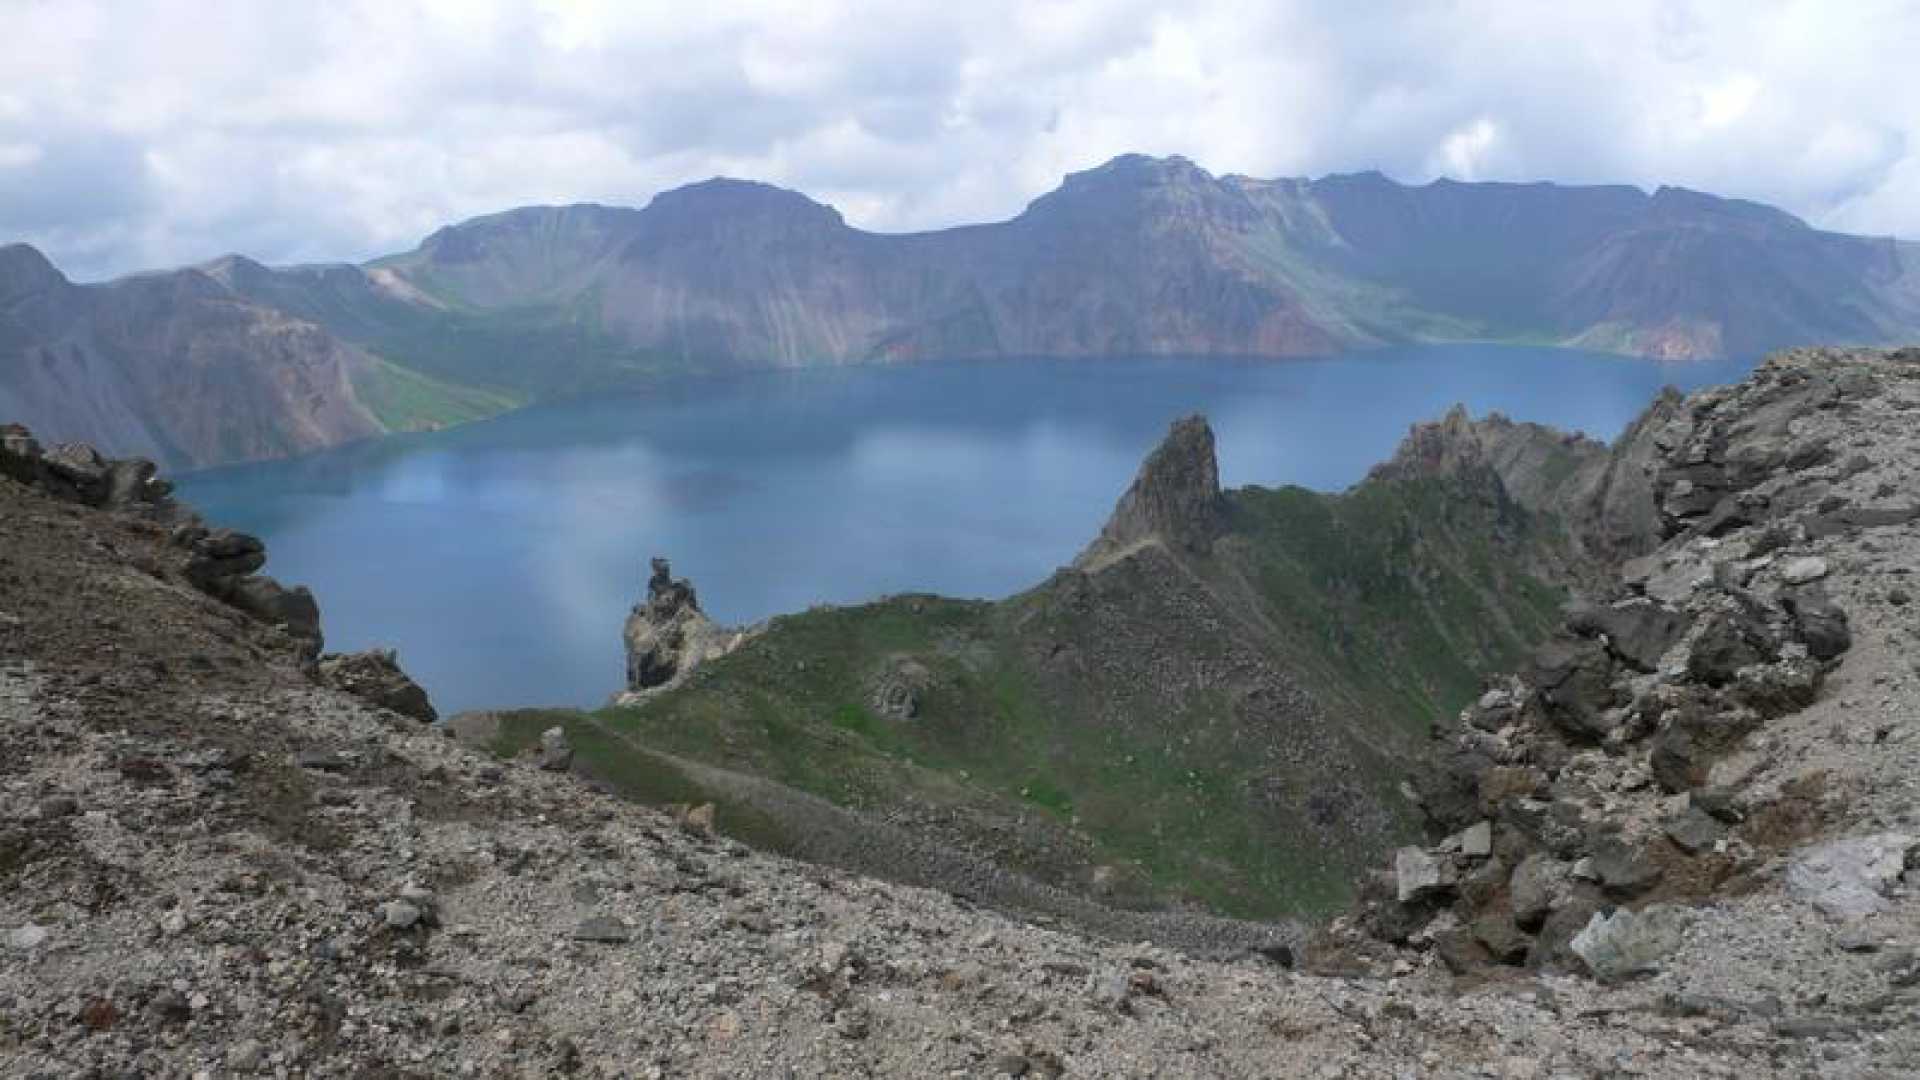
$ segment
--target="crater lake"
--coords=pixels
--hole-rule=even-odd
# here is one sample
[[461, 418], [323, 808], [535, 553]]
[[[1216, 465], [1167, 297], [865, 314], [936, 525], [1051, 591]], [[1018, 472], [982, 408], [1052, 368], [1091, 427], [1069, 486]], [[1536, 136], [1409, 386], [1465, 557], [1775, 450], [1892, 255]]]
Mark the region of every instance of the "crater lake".
[[649, 556], [667, 555], [715, 620], [738, 625], [821, 603], [846, 604], [904, 590], [996, 598], [1037, 583], [1092, 540], [1143, 458], [1177, 416], [1202, 411], [1215, 426], [1223, 484], [1342, 489], [1391, 454], [1411, 423], [1440, 417], [1454, 403], [1611, 439], [1668, 383], [1686, 389], [1738, 379], [1752, 361], [1675, 364], [1551, 348], [1461, 345], [1398, 348], [1313, 360], [1245, 361], [1176, 358], [941, 362], [815, 369], [690, 380], [641, 394], [547, 404], [441, 432], [395, 436], [306, 457], [186, 475], [179, 492], [212, 522], [257, 534], [269, 545], [269, 574], [316, 591], [330, 651], [392, 646], [444, 714], [480, 707], [598, 704], [623, 687], [622, 620], [645, 589]]

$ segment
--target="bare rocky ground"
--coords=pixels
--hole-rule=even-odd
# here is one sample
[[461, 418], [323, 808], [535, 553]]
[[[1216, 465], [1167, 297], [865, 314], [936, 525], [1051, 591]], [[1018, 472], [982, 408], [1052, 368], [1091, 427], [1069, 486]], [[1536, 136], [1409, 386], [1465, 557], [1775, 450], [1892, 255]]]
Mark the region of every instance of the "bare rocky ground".
[[[1650, 695], [1692, 693], [1680, 666], [1699, 645], [1717, 563], [1737, 563], [1775, 649], [1746, 678], [1805, 661], [1806, 634], [1775, 629], [1777, 587], [1816, 568], [1851, 637], [1805, 708], [1740, 718], [1740, 732], [1684, 760], [1679, 792], [1655, 779], [1651, 756], [1675, 718], [1614, 700], [1582, 719], [1593, 738], [1551, 751], [1543, 732], [1566, 727], [1533, 681], [1513, 684], [1508, 716], [1470, 715], [1462, 727], [1510, 747], [1510, 769], [1540, 768], [1545, 786], [1512, 797], [1575, 804], [1581, 821], [1654, 852], [1675, 816], [1710, 805], [1738, 818], [1696, 850], [1719, 857], [1704, 888], [1695, 863], [1665, 862], [1658, 883], [1631, 897], [1601, 894], [1592, 914], [1660, 922], [1630, 973], [1602, 982], [1570, 947], [1529, 967], [1472, 957], [1458, 917], [1512, 904], [1514, 865], [1485, 896], [1438, 889], [1397, 946], [1361, 929], [1384, 905], [1340, 921], [1298, 972], [1264, 956], [1218, 961], [1022, 924], [946, 896], [766, 857], [669, 816], [599, 795], [530, 759], [503, 764], [462, 748], [433, 728], [316, 681], [312, 642], [297, 622], [268, 625], [259, 585], [205, 586], [208, 553], [157, 501], [78, 505], [0, 474], [0, 1074], [11, 1076], [577, 1076], [1892, 1077], [1920, 1073], [1920, 905], [1906, 861], [1920, 827], [1920, 654], [1910, 571], [1920, 567], [1915, 523], [1847, 524], [1834, 515], [1913, 505], [1920, 488], [1920, 358], [1821, 353], [1779, 358], [1751, 386], [1829, 365], [1866, 373], [1873, 391], [1787, 418], [1787, 443], [1824, 437], [1834, 455], [1744, 486], [1752, 520], [1699, 528], [1702, 510], [1637, 569], [1643, 588], [1690, 619], [1651, 673], [1608, 668], [1602, 680]], [[1865, 860], [1827, 844], [1877, 837]], [[1546, 904], [1570, 909], [1580, 886], [1566, 883]], [[1466, 851], [1419, 854], [1472, 870]], [[1723, 419], [1760, 403], [1716, 398]], [[1501, 830], [1490, 858], [1521, 853]]]

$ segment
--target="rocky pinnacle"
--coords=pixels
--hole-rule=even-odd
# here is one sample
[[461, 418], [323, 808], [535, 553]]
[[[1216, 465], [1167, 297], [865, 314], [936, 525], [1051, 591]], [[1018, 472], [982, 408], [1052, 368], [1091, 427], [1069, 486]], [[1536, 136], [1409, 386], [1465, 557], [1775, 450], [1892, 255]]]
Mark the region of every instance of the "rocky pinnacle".
[[1142, 542], [1157, 540], [1181, 554], [1208, 555], [1221, 527], [1223, 499], [1219, 483], [1214, 434], [1204, 417], [1196, 414], [1175, 421], [1162, 443], [1151, 452], [1098, 538], [1077, 561], [1083, 567], [1111, 557]]

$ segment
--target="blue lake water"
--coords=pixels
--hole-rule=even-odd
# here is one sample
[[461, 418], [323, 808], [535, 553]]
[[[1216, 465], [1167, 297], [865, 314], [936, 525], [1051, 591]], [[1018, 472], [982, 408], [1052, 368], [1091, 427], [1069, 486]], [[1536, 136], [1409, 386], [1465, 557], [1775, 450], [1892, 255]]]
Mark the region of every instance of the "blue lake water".
[[598, 703], [622, 686], [621, 621], [644, 588], [648, 556], [667, 554], [717, 620], [740, 623], [822, 602], [847, 603], [910, 589], [989, 598], [1021, 590], [1071, 559], [1097, 531], [1143, 457], [1178, 415], [1206, 412], [1217, 433], [1223, 483], [1342, 489], [1391, 452], [1412, 422], [1437, 417], [1456, 401], [1611, 439], [1668, 383], [1687, 388], [1737, 379], [1749, 362], [1673, 365], [1541, 347], [1432, 346], [1282, 363], [1203, 360], [998, 361], [832, 369], [692, 381], [659, 392], [548, 405], [449, 431], [387, 439], [294, 460], [184, 476], [181, 493], [212, 521], [259, 534], [270, 547], [269, 573], [318, 593], [330, 650], [391, 645], [445, 713], [485, 706]]

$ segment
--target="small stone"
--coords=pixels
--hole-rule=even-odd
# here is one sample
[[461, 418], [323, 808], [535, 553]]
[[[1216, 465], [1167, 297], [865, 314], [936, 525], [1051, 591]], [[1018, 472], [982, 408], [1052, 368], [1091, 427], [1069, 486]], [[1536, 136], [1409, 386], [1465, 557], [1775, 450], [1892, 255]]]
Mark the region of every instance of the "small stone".
[[183, 933], [188, 929], [189, 921], [184, 911], [176, 907], [160, 920], [160, 929], [166, 936], [177, 936]]
[[334, 751], [315, 749], [298, 751], [293, 758], [293, 763], [299, 768], [320, 771], [341, 771], [347, 767], [347, 762], [343, 756]]
[[168, 989], [156, 994], [147, 1007], [153, 1018], [163, 1024], [173, 1024], [182, 1023], [191, 1018], [192, 1008], [184, 994], [177, 990]]
[[1745, 819], [1736, 802], [1736, 791], [1727, 787], [1709, 787], [1693, 790], [1689, 795], [1689, 804], [1724, 823], [1736, 824]]
[[1835, 945], [1843, 951], [1851, 953], [1876, 953], [1882, 948], [1883, 940], [1881, 936], [1858, 928], [1842, 930], [1835, 938]]
[[383, 923], [389, 929], [400, 931], [408, 930], [421, 923], [424, 913], [419, 906], [404, 900], [394, 900], [381, 905], [380, 912]]
[[230, 1047], [226, 1057], [227, 1067], [236, 1072], [246, 1073], [258, 1069], [265, 1056], [265, 1050], [261, 1043], [253, 1039], [244, 1039]]
[[996, 1057], [991, 1066], [992, 1075], [1012, 1077], [1016, 1080], [1026, 1076], [1031, 1069], [1031, 1064], [1024, 1055], [1008, 1053]]
[[545, 771], [564, 772], [570, 769], [574, 752], [567, 738], [563, 727], [555, 726], [543, 732], [540, 739], [540, 748], [537, 764], [538, 768]]
[[1726, 836], [1726, 827], [1699, 807], [1690, 805], [1687, 810], [1664, 824], [1663, 829], [1670, 840], [1688, 854], [1695, 855], [1714, 849]]
[[717, 813], [715, 805], [710, 802], [692, 807], [687, 813], [684, 820], [686, 829], [695, 835], [710, 838], [717, 836]]
[[621, 920], [606, 916], [592, 916], [581, 921], [570, 935], [576, 941], [612, 944], [626, 943], [631, 940], [631, 929]]
[[51, 930], [46, 927], [33, 924], [27, 924], [8, 932], [8, 943], [14, 950], [27, 951], [37, 948], [51, 939]]
[[1825, 559], [1813, 556], [1794, 558], [1785, 563], [1781, 570], [1781, 577], [1789, 585], [1803, 584], [1824, 578], [1829, 572], [1829, 566]]

